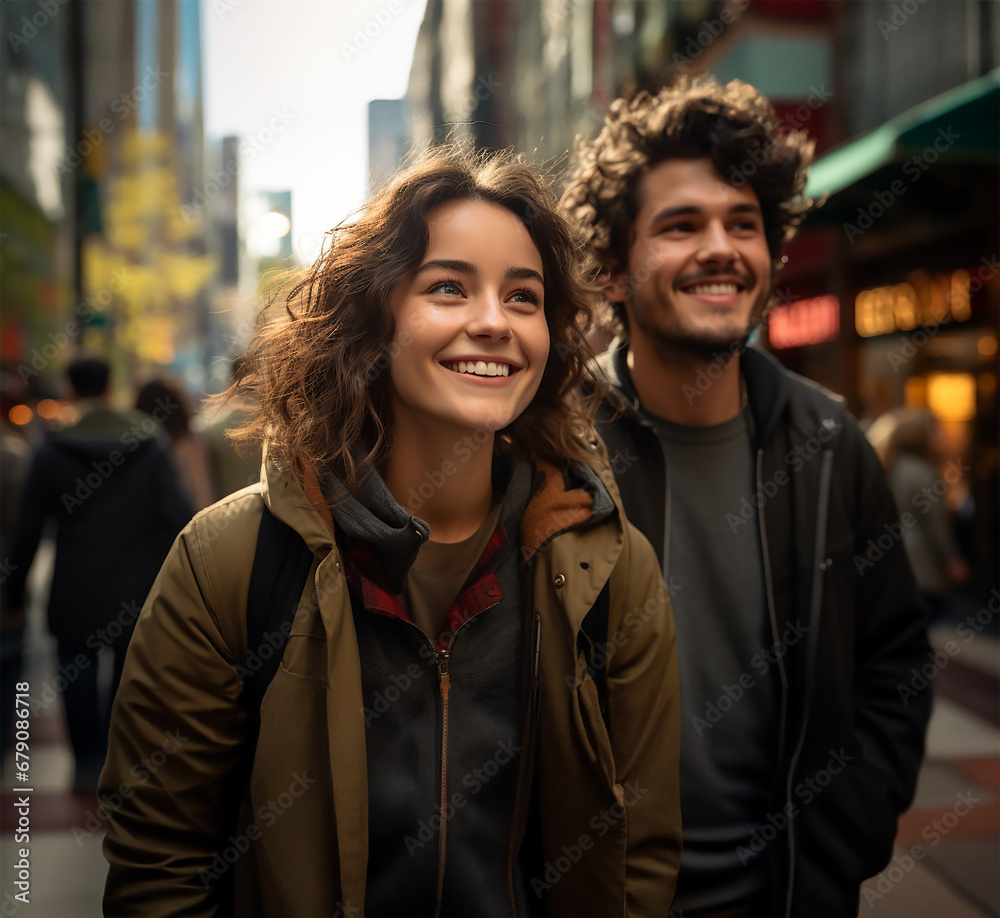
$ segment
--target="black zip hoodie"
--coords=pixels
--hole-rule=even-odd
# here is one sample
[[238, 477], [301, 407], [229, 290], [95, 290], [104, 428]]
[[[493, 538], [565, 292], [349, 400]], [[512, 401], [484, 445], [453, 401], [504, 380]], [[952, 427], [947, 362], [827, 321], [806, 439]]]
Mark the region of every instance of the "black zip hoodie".
[[[766, 857], [771, 880], [766, 915], [823, 918], [855, 918], [861, 881], [879, 872], [890, 859], [899, 815], [912, 802], [931, 705], [930, 687], [916, 689], [904, 699], [898, 687], [910, 685], [912, 669], [926, 663], [929, 650], [924, 613], [901, 538], [900, 520], [879, 462], [840, 397], [784, 369], [773, 358], [751, 346], [739, 355], [753, 421], [758, 504], [741, 521], [760, 530], [775, 663], [782, 687], [774, 786], [768, 824], [744, 857]], [[656, 434], [643, 422], [627, 367], [627, 342], [615, 341], [598, 364], [626, 405], [617, 418], [609, 405], [602, 409], [600, 425], [629, 519], [647, 536], [663, 560], [666, 504], [666, 461]], [[680, 655], [704, 652], [704, 648], [679, 648]], [[806, 637], [791, 642], [790, 633]]]

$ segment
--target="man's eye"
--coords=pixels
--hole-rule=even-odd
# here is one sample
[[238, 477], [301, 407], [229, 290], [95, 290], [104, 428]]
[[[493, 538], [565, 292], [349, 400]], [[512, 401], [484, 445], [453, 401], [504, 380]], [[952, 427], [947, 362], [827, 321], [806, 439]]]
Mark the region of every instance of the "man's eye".
[[668, 225], [661, 230], [662, 233], [689, 233], [694, 231], [694, 225], [689, 222], [682, 222]]

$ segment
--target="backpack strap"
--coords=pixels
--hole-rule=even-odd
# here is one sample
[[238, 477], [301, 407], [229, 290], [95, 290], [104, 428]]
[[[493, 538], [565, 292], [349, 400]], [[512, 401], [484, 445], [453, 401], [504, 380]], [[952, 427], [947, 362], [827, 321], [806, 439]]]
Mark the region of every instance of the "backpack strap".
[[277, 519], [265, 505], [261, 517], [250, 579], [247, 607], [247, 656], [244, 668], [243, 683], [246, 703], [252, 717], [257, 718], [262, 699], [280, 664], [292, 622], [313, 561], [313, 554], [299, 534], [285, 523]]
[[606, 714], [607, 694], [607, 643], [609, 624], [610, 590], [610, 581], [606, 581], [595, 603], [582, 622], [583, 633], [590, 639], [593, 649], [591, 656], [587, 660], [587, 669], [597, 688], [602, 714]]

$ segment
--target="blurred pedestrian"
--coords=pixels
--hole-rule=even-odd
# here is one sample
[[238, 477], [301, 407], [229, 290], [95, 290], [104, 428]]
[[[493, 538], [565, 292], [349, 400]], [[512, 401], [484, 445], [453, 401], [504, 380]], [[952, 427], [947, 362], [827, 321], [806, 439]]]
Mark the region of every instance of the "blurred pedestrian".
[[[14, 406], [16, 379], [4, 371], [0, 376], [0, 584], [5, 583], [11, 572], [11, 539], [16, 510], [19, 505], [31, 460], [31, 449], [22, 434], [8, 419], [9, 410]], [[13, 726], [15, 706], [12, 701], [23, 672], [25, 621], [24, 608], [12, 608], [6, 601], [0, 604], [0, 697], [3, 701], [0, 717], [0, 762], [8, 747]]]
[[928, 410], [900, 407], [885, 413], [870, 426], [867, 435], [886, 470], [893, 495], [904, 522], [902, 539], [933, 622], [946, 618], [950, 592], [969, 583], [971, 571], [958, 546], [952, 516], [947, 505], [948, 480], [942, 476], [940, 452], [937, 445], [939, 436], [934, 418]]
[[[259, 444], [243, 444], [237, 447], [228, 432], [243, 427], [256, 411], [258, 407], [249, 395], [241, 393], [228, 400], [223, 410], [208, 408], [205, 416], [210, 419], [203, 429], [208, 448], [213, 481], [216, 497], [221, 498], [260, 480], [261, 469], [261, 450]], [[235, 385], [240, 379], [245, 360], [241, 354], [232, 360], [231, 381]]]
[[139, 390], [135, 405], [137, 409], [152, 417], [163, 427], [169, 438], [171, 458], [182, 489], [195, 512], [215, 501], [209, 463], [208, 447], [202, 435], [191, 428], [192, 416], [187, 396], [179, 385], [160, 379], [153, 379], [144, 384]]
[[[104, 915], [176, 914], [424, 916], [665, 916], [680, 855], [676, 772], [679, 726], [672, 620], [658, 565], [647, 542], [623, 520], [606, 455], [593, 437], [588, 405], [573, 396], [590, 354], [577, 323], [589, 316], [576, 243], [536, 173], [511, 156], [471, 158], [440, 149], [405, 171], [372, 198], [356, 221], [338, 225], [325, 254], [287, 298], [288, 319], [262, 332], [240, 384], [260, 399], [262, 410], [243, 432], [265, 440], [264, 481], [195, 517], [170, 554], [137, 628], [112, 722], [111, 748], [101, 787], [116, 793], [140, 751], [161, 747], [170, 730], [169, 760], [109, 814], [104, 851], [110, 863]], [[273, 516], [291, 540], [273, 554], [306, 559], [295, 620], [247, 641], [254, 545]], [[281, 662], [260, 703], [248, 699], [247, 682], [290, 631]]]
[[[613, 102], [598, 138], [581, 146], [562, 204], [587, 241], [620, 336], [599, 361], [619, 397], [608, 402], [597, 425], [611, 454], [626, 513], [657, 549], [676, 612], [683, 712], [681, 782], [684, 846], [674, 911], [685, 916], [852, 918], [857, 915], [861, 882], [880, 871], [890, 859], [899, 816], [913, 798], [930, 708], [929, 692], [900, 693], [929, 650], [920, 600], [902, 546], [884, 538], [898, 521], [883, 471], [841, 398], [786, 370], [772, 356], [748, 344], [768, 310], [783, 250], [810, 203], [802, 198], [813, 147], [803, 131], [784, 131], [768, 100], [746, 83], [682, 78], [673, 86]], [[863, 557], [870, 540], [877, 540], [875, 560]]]
[[[81, 417], [77, 423], [53, 434], [34, 456], [23, 492], [12, 540], [6, 607], [14, 613], [24, 609], [27, 575], [47, 524], [54, 525], [55, 557], [48, 607], [48, 626], [57, 643], [59, 680], [75, 762], [74, 789], [82, 793], [94, 790], [106, 752], [108, 714], [120, 676], [125, 652], [138, 612], [175, 535], [191, 516], [190, 507], [180, 491], [166, 450], [159, 440], [160, 428], [139, 412], [119, 412], [110, 407], [109, 365], [101, 359], [88, 357], [72, 361], [67, 373]], [[99, 685], [96, 654], [101, 651], [113, 653], [111, 687]], [[51, 686], [32, 685], [33, 700], [48, 703]]]

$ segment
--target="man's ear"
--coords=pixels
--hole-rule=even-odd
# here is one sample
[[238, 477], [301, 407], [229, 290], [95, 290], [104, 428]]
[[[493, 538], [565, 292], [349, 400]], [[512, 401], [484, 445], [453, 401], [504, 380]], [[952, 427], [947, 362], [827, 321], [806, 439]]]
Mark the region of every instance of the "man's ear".
[[625, 272], [614, 266], [606, 266], [597, 279], [608, 301], [614, 304], [622, 304], [626, 300], [628, 287]]

